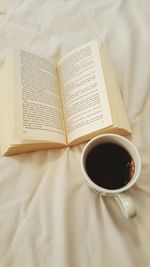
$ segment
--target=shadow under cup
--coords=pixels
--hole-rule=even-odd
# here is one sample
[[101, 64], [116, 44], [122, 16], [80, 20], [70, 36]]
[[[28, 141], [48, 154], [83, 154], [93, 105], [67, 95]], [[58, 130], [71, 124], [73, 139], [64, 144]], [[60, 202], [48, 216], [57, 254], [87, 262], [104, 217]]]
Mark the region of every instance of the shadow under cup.
[[106, 134], [95, 137], [87, 143], [82, 152], [81, 165], [84, 176], [90, 187], [92, 189], [98, 193], [106, 194], [119, 193], [124, 191], [131, 187], [135, 183], [139, 176], [141, 165], [139, 154], [135, 146], [127, 139], [119, 135], [113, 134]]

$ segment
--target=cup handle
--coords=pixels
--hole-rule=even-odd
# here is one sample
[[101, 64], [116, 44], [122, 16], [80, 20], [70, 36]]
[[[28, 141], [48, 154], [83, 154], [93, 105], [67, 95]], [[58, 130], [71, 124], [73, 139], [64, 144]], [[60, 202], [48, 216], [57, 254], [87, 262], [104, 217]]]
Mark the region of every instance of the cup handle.
[[123, 214], [127, 219], [131, 219], [135, 217], [137, 215], [135, 205], [132, 199], [129, 195], [128, 193], [122, 192], [117, 194], [116, 193], [115, 198], [120, 207]]

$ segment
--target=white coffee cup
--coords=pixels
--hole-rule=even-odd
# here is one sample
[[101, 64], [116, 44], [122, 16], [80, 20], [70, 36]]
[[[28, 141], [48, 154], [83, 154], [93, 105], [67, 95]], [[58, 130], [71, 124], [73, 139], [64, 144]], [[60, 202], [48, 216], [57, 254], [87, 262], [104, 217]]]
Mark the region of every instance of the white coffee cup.
[[[81, 166], [84, 177], [88, 184], [91, 189], [95, 192], [102, 196], [107, 196], [114, 197], [117, 201], [120, 207], [122, 212], [126, 218], [132, 218], [136, 216], [136, 210], [134, 202], [130, 195], [129, 195], [127, 191], [133, 186], [139, 177], [141, 169], [141, 162], [139, 154], [135, 146], [126, 138], [117, 134], [103, 134], [94, 138], [87, 143], [84, 148], [82, 152], [81, 161]], [[86, 159], [91, 150], [96, 146], [101, 144], [104, 143], [111, 143], [116, 144], [124, 148], [130, 155], [134, 162], [135, 168], [134, 173], [130, 180], [127, 184], [120, 188], [116, 189], [107, 189], [98, 185], [94, 182], [92, 180], [87, 173], [85, 162], [86, 164]]]

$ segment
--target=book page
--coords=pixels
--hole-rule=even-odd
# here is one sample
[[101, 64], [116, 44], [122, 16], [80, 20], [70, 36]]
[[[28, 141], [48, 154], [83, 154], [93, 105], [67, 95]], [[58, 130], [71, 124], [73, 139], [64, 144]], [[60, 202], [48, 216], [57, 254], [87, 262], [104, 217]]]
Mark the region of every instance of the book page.
[[66, 141], [62, 107], [58, 82], [57, 71], [55, 64], [49, 60], [45, 58], [26, 51], [21, 48], [17, 53], [16, 51], [14, 58], [16, 69], [15, 73], [16, 77], [15, 104], [16, 110], [16, 133], [17, 139], [19, 138], [27, 140], [41, 140], [55, 142], [65, 143]]
[[113, 120], [113, 124], [118, 128], [123, 129], [120, 131], [123, 131], [125, 133], [126, 130], [127, 134], [131, 133], [131, 129], [129, 123], [126, 110], [125, 111], [125, 106], [122, 98], [117, 80], [114, 71], [114, 67], [113, 69], [112, 63], [109, 57], [107, 52], [106, 45], [102, 44], [100, 48], [100, 52], [104, 71], [104, 75], [108, 90], [107, 91], [111, 108], [111, 112]]
[[66, 125], [68, 141], [70, 143], [75, 139], [99, 130], [106, 127], [110, 126], [112, 124], [112, 120], [106, 88], [100, 56], [98, 42], [94, 40], [83, 45], [76, 49], [71, 52], [60, 61], [58, 65], [60, 84], [61, 85], [62, 95]]

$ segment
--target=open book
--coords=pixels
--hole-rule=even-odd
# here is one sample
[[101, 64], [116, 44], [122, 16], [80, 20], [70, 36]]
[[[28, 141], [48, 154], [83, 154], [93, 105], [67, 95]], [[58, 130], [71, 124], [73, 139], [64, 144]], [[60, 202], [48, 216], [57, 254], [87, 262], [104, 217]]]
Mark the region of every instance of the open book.
[[106, 52], [104, 46], [99, 46], [97, 41], [93, 40], [75, 49], [63, 57], [57, 64], [46, 58], [22, 49], [14, 49], [7, 58], [0, 74], [0, 137], [1, 155], [8, 155], [49, 148], [71, 146], [86, 141], [99, 134], [109, 132], [118, 133], [124, 135], [131, 133], [127, 117], [119, 89], [113, 74], [112, 68]]

